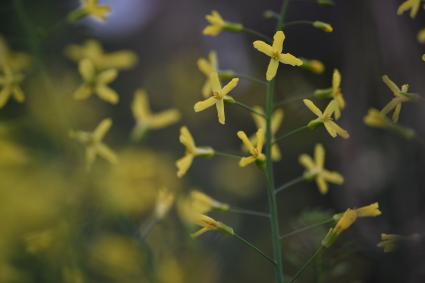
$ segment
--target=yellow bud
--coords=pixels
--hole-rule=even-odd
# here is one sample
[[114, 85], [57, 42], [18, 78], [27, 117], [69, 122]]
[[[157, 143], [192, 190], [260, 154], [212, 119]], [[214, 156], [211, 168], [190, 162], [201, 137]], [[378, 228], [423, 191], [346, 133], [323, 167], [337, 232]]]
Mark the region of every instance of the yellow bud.
[[360, 208], [356, 209], [357, 217], [375, 217], [381, 215], [382, 213], [379, 209], [379, 204], [376, 202], [367, 206], [364, 206]]
[[324, 22], [318, 21], [314, 21], [312, 25], [316, 28], [328, 33], [333, 32], [333, 27], [329, 24]]

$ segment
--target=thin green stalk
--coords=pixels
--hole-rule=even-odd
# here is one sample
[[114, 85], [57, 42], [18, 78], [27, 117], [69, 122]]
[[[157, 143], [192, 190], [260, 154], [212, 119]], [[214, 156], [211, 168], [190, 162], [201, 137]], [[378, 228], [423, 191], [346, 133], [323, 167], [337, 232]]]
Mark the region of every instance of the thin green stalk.
[[310, 128], [306, 125], [301, 127], [300, 127], [293, 130], [285, 134], [274, 139], [273, 143], [277, 143], [284, 139], [285, 139], [291, 136], [304, 130], [308, 129]]
[[256, 216], [268, 218], [270, 218], [270, 216], [268, 213], [251, 210], [238, 208], [231, 207], [231, 208], [227, 211], [231, 213], [242, 214]]
[[249, 28], [243, 27], [243, 32], [248, 33], [246, 34], [250, 34], [256, 37], [259, 37], [269, 42], [273, 41], [272, 40], [270, 37], [255, 30]]
[[214, 150], [214, 155], [218, 156], [227, 157], [225, 158], [239, 159], [243, 157], [244, 156], [240, 156], [236, 154], [222, 152]]
[[291, 283], [295, 282], [303, 273], [306, 269], [311, 263], [323, 250], [323, 246], [320, 246], [315, 252], [297, 272], [292, 278], [290, 282]]
[[247, 246], [254, 250], [259, 254], [262, 256], [274, 265], [276, 265], [276, 263], [273, 259], [268, 256], [258, 248], [254, 245], [236, 233], [234, 233], [234, 237], [243, 243]]
[[246, 75], [242, 74], [235, 73], [234, 76], [239, 78], [243, 79], [256, 83], [263, 85], [267, 85], [267, 82], [263, 80]]
[[305, 180], [304, 176], [300, 176], [282, 185], [275, 190], [275, 194], [276, 194], [293, 186], [304, 181]]
[[314, 97], [314, 94], [310, 94], [312, 95], [304, 96], [300, 96], [292, 97], [285, 99], [282, 100], [276, 103], [275, 104], [275, 108], [292, 103], [292, 102], [296, 102], [301, 100], [310, 98]]
[[265, 118], [265, 115], [262, 113], [257, 111], [251, 107], [239, 101], [235, 100], [234, 103], [234, 104], [239, 106], [251, 112], [252, 113], [262, 117]]
[[331, 218], [321, 222], [309, 225], [299, 229], [293, 231], [282, 235], [281, 234], [280, 239], [283, 239], [309, 230], [314, 229], [323, 225], [334, 222], [335, 220], [332, 218]]
[[149, 234], [152, 230], [154, 226], [158, 223], [158, 219], [156, 217], [152, 216], [148, 218], [145, 223], [142, 224], [140, 230], [140, 235], [141, 239], [146, 239]]
[[313, 21], [300, 20], [298, 21], [292, 21], [285, 24], [283, 28], [285, 28], [289, 26], [304, 25], [313, 25]]

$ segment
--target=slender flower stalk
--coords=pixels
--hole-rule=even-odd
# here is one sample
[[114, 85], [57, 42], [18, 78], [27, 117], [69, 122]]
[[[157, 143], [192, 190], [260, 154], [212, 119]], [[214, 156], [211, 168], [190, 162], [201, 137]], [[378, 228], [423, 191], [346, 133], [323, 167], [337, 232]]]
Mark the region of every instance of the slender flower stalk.
[[335, 222], [335, 219], [333, 218], [329, 218], [331, 219], [327, 219], [318, 223], [312, 224], [299, 229], [293, 231], [282, 235], [280, 237], [281, 239], [285, 239], [286, 238], [309, 230], [314, 229], [319, 227], [330, 223]]
[[304, 272], [307, 268], [312, 263], [314, 259], [322, 253], [324, 248], [322, 247], [324, 246], [320, 246], [315, 252], [304, 264], [297, 272], [292, 278], [291, 281], [288, 282], [292, 283], [295, 282]]
[[233, 236], [247, 246], [256, 251], [256, 252], [262, 256], [274, 265], [276, 265], [276, 263], [273, 259], [268, 256], [258, 248], [247, 240], [242, 237], [236, 233], [235, 232]]
[[238, 214], [242, 214], [246, 215], [257, 216], [261, 217], [270, 218], [270, 216], [268, 213], [257, 211], [246, 209], [240, 208], [230, 207], [228, 211], [228, 212]]
[[310, 129], [308, 125], [304, 125], [304, 126], [297, 128], [281, 136], [277, 137], [274, 141], [274, 143], [277, 143], [293, 135], [303, 131], [307, 129]]
[[282, 185], [275, 190], [275, 194], [276, 194], [289, 188], [293, 187], [293, 186], [302, 182], [306, 179], [305, 178], [304, 176], [300, 176]]

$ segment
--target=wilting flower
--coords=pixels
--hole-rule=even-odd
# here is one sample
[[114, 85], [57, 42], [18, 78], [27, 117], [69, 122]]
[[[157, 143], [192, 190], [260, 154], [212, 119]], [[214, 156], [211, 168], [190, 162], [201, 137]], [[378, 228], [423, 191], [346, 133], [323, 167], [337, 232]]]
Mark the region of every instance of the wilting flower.
[[329, 24], [324, 22], [318, 21], [314, 21], [313, 24], [312, 24], [314, 28], [321, 30], [325, 32], [329, 32], [327, 33], [333, 32], [333, 27]]
[[338, 106], [336, 101], [332, 100], [328, 105], [323, 112], [310, 100], [304, 99], [303, 101], [307, 108], [309, 108], [318, 118], [315, 119], [309, 122], [308, 125], [309, 127], [313, 128], [322, 123], [330, 135], [334, 138], [337, 136], [340, 136], [345, 139], [349, 138], [349, 133], [336, 124], [333, 120], [332, 117]]
[[316, 144], [314, 154], [314, 160], [306, 154], [303, 154], [299, 157], [299, 161], [306, 169], [304, 176], [307, 180], [314, 179], [319, 189], [320, 193], [325, 194], [328, 192], [328, 186], [327, 182], [333, 183], [338, 185], [342, 185], [344, 181], [344, 177], [337, 172], [329, 171], [324, 168], [325, 158], [325, 150], [321, 144]]
[[99, 125], [97, 126], [93, 132], [79, 131], [70, 131], [70, 137], [76, 140], [82, 144], [86, 147], [86, 156], [87, 168], [89, 169], [95, 160], [97, 155], [98, 155], [111, 163], [117, 163], [118, 159], [115, 153], [106, 145], [102, 141], [106, 134], [109, 130], [112, 125], [112, 120], [108, 118], [101, 121]]
[[211, 36], [216, 36], [220, 34], [224, 29], [224, 31], [233, 32], [240, 32], [243, 30], [243, 26], [241, 24], [228, 22], [224, 20], [223, 19], [220, 14], [216, 11], [212, 11], [211, 14], [206, 16], [206, 20], [207, 20], [209, 24], [208, 26], [204, 28], [203, 33], [204, 35]]
[[395, 97], [380, 111], [386, 116], [389, 112], [393, 111], [392, 120], [396, 123], [398, 122], [400, 113], [402, 107], [402, 103], [410, 101], [414, 98], [413, 97], [409, 97], [407, 94], [409, 87], [408, 83], [401, 86], [401, 90], [386, 74], [382, 78], [383, 81], [391, 91]]
[[279, 63], [287, 64], [293, 66], [300, 66], [304, 63], [302, 60], [294, 56], [289, 53], [282, 53], [283, 47], [283, 43], [285, 39], [285, 34], [281, 31], [277, 31], [273, 38], [273, 42], [272, 46], [271, 46], [263, 41], [258, 40], [253, 43], [254, 48], [263, 53], [271, 58], [266, 74], [266, 80], [271, 81], [276, 75]]
[[212, 51], [208, 54], [208, 59], [202, 58], [198, 59], [197, 64], [199, 69], [207, 78], [202, 88], [202, 93], [205, 98], [210, 97], [213, 93], [212, 88], [210, 82], [210, 77], [212, 73], [217, 72], [218, 74], [218, 65], [217, 56], [216, 52]]
[[20, 72], [25, 70], [29, 68], [31, 64], [31, 57], [27, 53], [21, 52], [17, 52], [13, 50], [10, 49], [7, 43], [4, 39], [4, 38], [0, 36], [0, 67], [4, 67], [6, 66], [15, 72]]
[[242, 131], [238, 131], [237, 135], [242, 141], [244, 145], [248, 150], [248, 152], [252, 155], [248, 157], [242, 157], [239, 163], [239, 167], [244, 167], [251, 164], [252, 163], [257, 161], [260, 162], [264, 162], [266, 158], [262, 151], [265, 139], [265, 135], [264, 130], [263, 128], [259, 128], [257, 131], [256, 136], [256, 145], [254, 146], [249, 139], [246, 134]]
[[411, 18], [415, 18], [417, 14], [420, 7], [421, 1], [422, 0], [407, 0], [401, 4], [398, 9], [397, 12], [398, 15], [401, 15], [406, 11], [410, 10], [410, 16]]
[[204, 110], [214, 105], [216, 105], [218, 116], [219, 123], [225, 124], [225, 120], [224, 103], [226, 101], [233, 101], [233, 99], [228, 95], [230, 91], [232, 91], [237, 85], [240, 79], [236, 78], [232, 79], [231, 81], [222, 88], [218, 75], [215, 71], [210, 76], [209, 80], [211, 85], [212, 92], [212, 96], [202, 101], [198, 102], [194, 105], [194, 111], [199, 112]]
[[355, 222], [357, 218], [357, 214], [354, 210], [350, 209], [347, 209], [338, 221], [335, 227], [330, 229], [325, 237], [322, 241], [322, 246], [329, 248], [335, 241], [339, 236], [340, 234], [346, 230]]
[[21, 103], [25, 101], [25, 98], [22, 89], [20, 85], [22, 83], [24, 76], [20, 73], [14, 71], [7, 66], [3, 66], [2, 70], [2, 74], [0, 76], [0, 88], [1, 86], [0, 95], [0, 109], [5, 106], [9, 99], [12, 97], [18, 102]]
[[161, 188], [158, 193], [158, 194], [154, 210], [154, 214], [157, 219], [162, 219], [168, 212], [172, 206], [174, 202], [174, 194], [169, 191], [169, 190], [165, 188]]
[[105, 5], [99, 5], [98, 0], [81, 0], [81, 4], [80, 8], [74, 11], [68, 16], [68, 20], [71, 22], [75, 22], [82, 19], [86, 17], [91, 17], [96, 20], [100, 22], [104, 22], [109, 14], [111, 13], [111, 9], [109, 6]]
[[230, 207], [229, 205], [216, 200], [202, 192], [195, 190], [191, 192], [189, 197], [191, 208], [191, 209], [201, 214], [207, 213], [211, 211], [211, 210], [228, 211]]
[[301, 67], [302, 68], [316, 74], [321, 74], [325, 71], [325, 67], [323, 63], [321, 61], [314, 59], [299, 58], [303, 61], [303, 65], [302, 63]]
[[[284, 114], [284, 113], [282, 109], [278, 109], [273, 112], [271, 120], [271, 121], [272, 143], [274, 140], [275, 134], [276, 134], [280, 127], [283, 120]], [[266, 130], [266, 120], [262, 117], [254, 113], [253, 112], [252, 116], [256, 125], [258, 129], [262, 128], [262, 129]], [[272, 146], [271, 152], [271, 156], [274, 161], [277, 161], [281, 159], [281, 153], [278, 144], [274, 143]], [[259, 106], [252, 107], [256, 112], [264, 114], [264, 113], [263, 109]], [[251, 143], [254, 144], [256, 143], [256, 135], [252, 135], [250, 138]], [[244, 149], [248, 149], [245, 147], [244, 145]]]
[[364, 123], [369, 127], [387, 129], [392, 131], [402, 136], [407, 139], [411, 139], [416, 136], [415, 132], [413, 129], [407, 128], [400, 126], [399, 125], [394, 123], [386, 116], [382, 113], [383, 112], [376, 109], [372, 108], [368, 110], [368, 114], [363, 118]]
[[381, 240], [377, 245], [378, 247], [383, 248], [383, 249], [385, 253], [392, 252], [395, 250], [398, 244], [403, 237], [399, 235], [395, 234], [388, 234], [382, 233], [381, 236]]
[[119, 100], [118, 94], [112, 89], [107, 85], [115, 80], [118, 74], [117, 69], [110, 69], [103, 71], [98, 72], [95, 67], [93, 63], [88, 59], [83, 59], [79, 64], [79, 71], [84, 81], [82, 85], [74, 92], [74, 98], [77, 100], [83, 100], [87, 99], [94, 93], [101, 99], [109, 103], [113, 104], [117, 104]]
[[129, 69], [135, 66], [138, 60], [137, 56], [134, 52], [127, 50], [122, 50], [106, 53], [101, 44], [96, 40], [87, 40], [80, 45], [74, 44], [69, 46], [65, 49], [65, 53], [68, 58], [75, 62], [79, 62], [84, 59], [88, 59], [95, 65], [96, 69], [101, 70], [111, 69], [124, 70]]
[[201, 228], [201, 229], [196, 232], [191, 234], [191, 237], [194, 238], [198, 237], [203, 234], [209, 231], [217, 231], [224, 234], [232, 236], [234, 235], [234, 230], [230, 227], [220, 222], [215, 220], [212, 218], [202, 214], [198, 214], [200, 215], [195, 219], [195, 224], [203, 228]]
[[[355, 208], [353, 209], [356, 213], [358, 218], [372, 217], [376, 217], [381, 215], [382, 213], [379, 209], [379, 203], [375, 202], [375, 203], [365, 206], [359, 208]], [[338, 220], [342, 217], [343, 213], [338, 213], [340, 214], [336, 214], [332, 217], [336, 220]]]
[[197, 147], [194, 140], [187, 127], [182, 127], [180, 130], [180, 135], [179, 139], [181, 143], [185, 146], [186, 150], [185, 156], [180, 159], [175, 163], [178, 169], [177, 176], [180, 178], [186, 174], [191, 165], [194, 158], [200, 156], [209, 157], [214, 155], [214, 150], [210, 147]]
[[174, 109], [165, 110], [155, 114], [150, 111], [148, 96], [144, 90], [137, 90], [134, 96], [132, 105], [132, 109], [133, 115], [136, 121], [136, 125], [133, 130], [132, 135], [133, 139], [140, 139], [147, 130], [154, 129], [160, 129], [168, 126], [178, 122], [180, 118], [180, 114], [178, 110]]

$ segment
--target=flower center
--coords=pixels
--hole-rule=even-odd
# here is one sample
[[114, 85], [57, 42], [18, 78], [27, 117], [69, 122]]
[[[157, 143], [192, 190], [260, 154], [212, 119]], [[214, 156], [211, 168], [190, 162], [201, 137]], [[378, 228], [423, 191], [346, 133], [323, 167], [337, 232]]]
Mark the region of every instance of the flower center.
[[278, 51], [273, 51], [272, 54], [271, 58], [275, 60], [279, 60], [280, 54], [280, 52]]
[[215, 91], [214, 90], [213, 95], [217, 100], [223, 99], [223, 96], [221, 91]]

